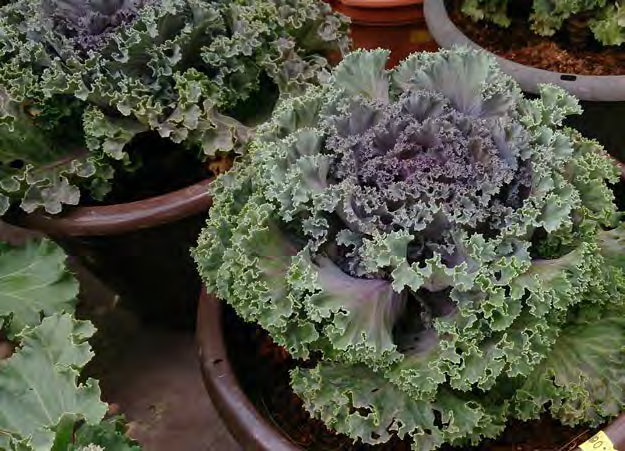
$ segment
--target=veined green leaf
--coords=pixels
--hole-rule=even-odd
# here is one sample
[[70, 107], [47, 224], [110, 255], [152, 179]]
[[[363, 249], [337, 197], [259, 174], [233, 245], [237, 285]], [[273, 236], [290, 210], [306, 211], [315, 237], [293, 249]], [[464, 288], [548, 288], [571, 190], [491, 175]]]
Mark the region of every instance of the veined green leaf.
[[86, 340], [96, 331], [89, 322], [75, 320], [70, 314], [56, 314], [44, 319], [41, 324], [32, 328], [27, 328], [19, 334], [20, 346], [12, 356], [0, 363], [0, 428], [3, 432], [0, 436], [0, 448], [11, 448], [11, 443], [25, 441], [35, 451], [51, 451], [55, 438], [55, 428], [63, 418], [83, 419], [92, 424], [99, 422], [107, 411], [107, 405], [100, 400], [100, 390], [96, 381], [90, 379], [83, 383], [78, 383], [79, 371], [94, 356]]
[[75, 299], [78, 292], [78, 285], [76, 281], [67, 271], [65, 265], [66, 255], [59, 246], [48, 240], [30, 241], [24, 248], [5, 249], [0, 255], [0, 318], [4, 318], [8, 324], [7, 328], [9, 336], [13, 336], [27, 326], [36, 326], [41, 320], [42, 315], [49, 315], [60, 312], [73, 312]]

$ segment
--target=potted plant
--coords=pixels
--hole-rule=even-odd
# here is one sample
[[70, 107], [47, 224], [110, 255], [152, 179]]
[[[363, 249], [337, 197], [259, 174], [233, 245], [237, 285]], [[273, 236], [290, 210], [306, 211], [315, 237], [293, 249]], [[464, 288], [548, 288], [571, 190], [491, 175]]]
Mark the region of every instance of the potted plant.
[[0, 164], [0, 214], [8, 210], [11, 220], [47, 233], [128, 301], [149, 299], [148, 315], [170, 321], [188, 322], [193, 316], [169, 309], [177, 302], [191, 311], [200, 286], [187, 253], [211, 204], [205, 188], [215, 174], [224, 170], [252, 133], [254, 126], [272, 111], [279, 95], [287, 96], [301, 91], [306, 84], [313, 83], [327, 65], [324, 54], [346, 46], [345, 22], [324, 3], [314, 0], [251, 1], [221, 2], [206, 0], [17, 0], [0, 8], [0, 111]]
[[623, 10], [618, 1], [604, 1], [574, 2], [563, 0], [539, 2], [476, 0], [425, 0], [424, 13], [430, 32], [441, 47], [448, 48], [458, 45], [484, 49], [494, 53], [503, 71], [513, 76], [527, 93], [537, 94], [540, 83], [550, 83], [560, 86], [580, 99], [585, 114], [569, 118], [568, 123], [586, 136], [599, 140], [611, 154], [621, 161], [625, 161], [624, 146], [619, 119], [625, 112], [625, 74], [622, 70], [625, 54], [622, 47], [623, 37]]
[[74, 319], [74, 303], [78, 290], [78, 284], [65, 268], [65, 254], [58, 246], [46, 239], [35, 239], [18, 246], [0, 242], [0, 412], [0, 448], [7, 450], [94, 451], [108, 449], [124, 451], [139, 451], [139, 446], [125, 436], [125, 425], [120, 417], [106, 417], [108, 406], [100, 400], [100, 392], [97, 381], [80, 379], [80, 372], [93, 355], [87, 340], [96, 330], [89, 321]]
[[345, 15], [351, 19], [350, 30], [354, 48], [368, 49], [383, 48], [392, 50], [387, 64], [391, 68], [413, 52], [427, 50], [435, 50], [439, 47], [428, 32], [423, 13], [423, 0], [333, 0], [332, 3], [335, 10]]
[[[564, 423], [598, 425], [619, 413], [624, 405], [625, 283], [622, 242], [624, 233], [609, 185], [618, 181], [619, 170], [598, 143], [561, 124], [568, 115], [581, 112], [577, 100], [555, 85], [542, 85], [539, 99], [526, 99], [517, 83], [499, 70], [495, 60], [486, 53], [463, 48], [412, 55], [392, 71], [385, 70], [388, 51], [356, 51], [345, 57], [326, 84], [282, 104], [258, 133], [245, 158], [211, 185], [214, 206], [193, 254], [207, 291], [231, 305], [243, 321], [256, 324], [292, 357], [291, 387], [311, 416], [358, 444], [387, 444], [387, 449], [431, 450], [446, 445], [471, 445], [500, 435], [509, 419], [530, 420], [547, 413]], [[203, 347], [202, 352], [206, 374], [219, 375], [227, 361]], [[200, 310], [199, 340], [206, 345], [206, 336], [207, 310]], [[218, 408], [239, 397], [223, 385]], [[250, 412], [244, 408], [235, 428], [244, 429]], [[236, 349], [228, 355], [240, 357], [250, 350]], [[246, 434], [262, 441], [264, 431]], [[226, 326], [223, 340], [234, 340]], [[231, 411], [223, 416], [228, 421], [237, 415]], [[260, 378], [261, 364], [251, 377]], [[285, 423], [292, 416], [280, 414]]]

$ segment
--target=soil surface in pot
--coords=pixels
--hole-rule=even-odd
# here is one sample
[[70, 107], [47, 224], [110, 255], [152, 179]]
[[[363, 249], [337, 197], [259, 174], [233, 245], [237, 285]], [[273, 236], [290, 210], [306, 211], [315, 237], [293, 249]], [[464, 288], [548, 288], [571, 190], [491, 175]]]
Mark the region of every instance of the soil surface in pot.
[[[396, 438], [386, 444], [373, 446], [360, 443], [354, 444], [349, 437], [329, 431], [322, 422], [311, 418], [303, 408], [301, 400], [294, 394], [289, 385], [289, 371], [297, 365], [304, 366], [303, 364], [290, 358], [284, 349], [274, 344], [266, 332], [256, 326], [243, 323], [230, 308], [226, 307], [224, 311], [224, 327], [229, 357], [242, 387], [260, 412], [278, 429], [295, 444], [305, 449], [317, 451], [410, 451], [410, 443]], [[581, 443], [591, 437], [593, 431], [583, 428], [568, 428], [549, 418], [544, 418], [539, 421], [524, 423], [519, 421], [511, 422], [500, 440], [487, 440], [479, 448], [468, 448], [474, 451], [572, 451]], [[444, 451], [459, 451], [459, 448], [446, 447]]]
[[[486, 21], [475, 22], [470, 18], [459, 11], [462, 0], [446, 1], [451, 21], [468, 37], [477, 44], [499, 56], [524, 65], [557, 72], [582, 75], [625, 75], [625, 46], [601, 46], [594, 38], [591, 32], [579, 32], [571, 33], [565, 28], [552, 37], [540, 36], [532, 32], [529, 26], [529, 18], [531, 2], [520, 2], [526, 4], [516, 8], [510, 1], [509, 14], [512, 24], [506, 29]], [[570, 39], [574, 35], [576, 39]]]
[[[189, 186], [225, 172], [231, 167], [234, 156], [233, 152], [226, 154], [221, 153], [215, 156], [205, 156], [199, 146], [192, 149], [182, 144], [177, 144], [169, 139], [163, 138], [155, 131], [147, 131], [139, 134], [128, 143], [124, 150], [128, 155], [130, 163], [123, 161], [113, 161], [114, 175], [111, 184], [111, 190], [101, 199], [96, 199], [85, 189], [81, 191], [81, 206], [107, 205], [138, 201], [172, 192]], [[219, 111], [224, 115], [235, 118], [248, 127], [253, 127], [269, 119], [279, 97], [278, 87], [264, 74], [260, 74], [260, 88], [245, 100], [237, 103], [236, 107]]]
[[[178, 190], [227, 171], [231, 167], [233, 154], [222, 154], [212, 157], [205, 156], [200, 148], [192, 149], [163, 138], [156, 131], [139, 133], [129, 144], [126, 150], [131, 161], [129, 165], [122, 162], [114, 162], [115, 173], [112, 182], [112, 188], [102, 201], [93, 200], [85, 190], [81, 199], [81, 205], [107, 205], [141, 200]], [[278, 87], [264, 74], [260, 74], [260, 89], [246, 100], [237, 104], [236, 108], [226, 109], [222, 113], [237, 119], [248, 127], [252, 127], [264, 121], [270, 117], [279, 96]]]
[[167, 193], [181, 189], [208, 178], [213, 174], [207, 162], [203, 164], [197, 154], [168, 140], [160, 138], [157, 133], [149, 132], [139, 135], [129, 143], [128, 153], [131, 160], [130, 166], [126, 166], [121, 162], [114, 162], [115, 173], [111, 182], [112, 188], [101, 201], [93, 199], [85, 189], [81, 198], [81, 206], [106, 205], [137, 201]]

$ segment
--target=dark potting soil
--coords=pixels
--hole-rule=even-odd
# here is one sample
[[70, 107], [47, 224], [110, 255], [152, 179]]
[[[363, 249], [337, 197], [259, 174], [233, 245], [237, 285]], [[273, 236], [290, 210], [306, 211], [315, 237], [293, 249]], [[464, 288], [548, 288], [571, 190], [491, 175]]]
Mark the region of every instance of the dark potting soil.
[[114, 162], [115, 174], [111, 181], [112, 189], [102, 200], [96, 200], [88, 196], [86, 190], [81, 198], [81, 205], [106, 205], [136, 201], [163, 194], [184, 188], [207, 178], [213, 175], [207, 164], [203, 164], [197, 154], [170, 141], [162, 138], [156, 133], [149, 132], [140, 134], [129, 144], [128, 153], [131, 161], [130, 166], [124, 166], [122, 162]]
[[[296, 445], [304, 449], [315, 451], [410, 451], [410, 441], [395, 438], [385, 444], [373, 446], [359, 442], [355, 443], [347, 436], [330, 431], [321, 421], [314, 419], [303, 409], [301, 400], [294, 394], [289, 385], [289, 370], [303, 363], [292, 359], [284, 349], [274, 344], [266, 332], [256, 326], [243, 323], [230, 308], [226, 307], [224, 311], [224, 328], [227, 332], [226, 337], [229, 357], [236, 374], [243, 389], [261, 413], [279, 430]], [[591, 437], [593, 431], [583, 428], [570, 428], [546, 417], [538, 421], [531, 422], [511, 421], [501, 438], [494, 440], [486, 440], [477, 448], [468, 448], [474, 451], [572, 451], [581, 443]], [[442, 451], [459, 451], [460, 448], [445, 447]]]
[[[529, 11], [525, 8], [509, 7], [509, 15], [512, 22], [509, 27], [503, 28], [486, 21], [476, 22], [460, 12], [460, 1], [447, 1], [450, 12], [450, 17], [456, 26], [475, 43], [499, 56], [527, 66], [563, 73], [583, 75], [625, 75], [625, 46], [601, 46], [594, 38], [591, 33], [569, 33], [565, 29], [550, 37], [540, 36], [532, 32], [529, 26]], [[532, 2], [525, 2], [528, 6]], [[570, 38], [574, 34], [576, 39]]]
[[[229, 154], [207, 159], [199, 150], [187, 149], [182, 145], [160, 137], [157, 132], [143, 132], [131, 141], [126, 149], [132, 162], [129, 168], [121, 162], [114, 163], [115, 171], [111, 191], [100, 201], [90, 198], [86, 192], [81, 198], [81, 205], [107, 205], [141, 200], [178, 190], [224, 172], [231, 167], [232, 158]], [[237, 104], [236, 108], [226, 109], [221, 113], [235, 118], [248, 127], [254, 126], [264, 121], [271, 115], [279, 96], [278, 88], [266, 74], [260, 74], [259, 88], [247, 99]]]

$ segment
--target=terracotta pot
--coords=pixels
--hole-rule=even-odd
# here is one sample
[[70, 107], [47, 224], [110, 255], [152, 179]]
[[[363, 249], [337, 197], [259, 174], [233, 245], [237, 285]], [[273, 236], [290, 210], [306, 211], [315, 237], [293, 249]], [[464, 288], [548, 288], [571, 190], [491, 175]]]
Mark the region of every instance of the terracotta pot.
[[423, 13], [423, 0], [334, 0], [332, 3], [335, 10], [351, 18], [351, 34], [354, 48], [372, 49], [383, 48], [391, 50], [388, 67], [393, 67], [412, 52], [427, 50], [433, 51], [437, 49], [437, 45], [427, 31]]
[[106, 285], [119, 295], [123, 304], [136, 312], [147, 321], [169, 326], [190, 328], [194, 325], [197, 301], [201, 286], [195, 265], [188, 251], [193, 246], [205, 221], [212, 200], [207, 191], [210, 180], [206, 180], [180, 190], [139, 201], [115, 205], [71, 208], [57, 216], [39, 212], [29, 214], [17, 214], [8, 218], [11, 223], [47, 234]]
[[[567, 119], [567, 124], [577, 129], [585, 136], [596, 139], [614, 156], [621, 161], [625, 161], [625, 135], [622, 131], [622, 119], [625, 115], [625, 76], [592, 76], [554, 72], [523, 65], [489, 53], [494, 55], [503, 71], [515, 78], [525, 92], [531, 94], [538, 94], [538, 84], [549, 83], [560, 86], [580, 99], [584, 112], [581, 116], [572, 116]], [[430, 33], [441, 47], [448, 48], [458, 45], [487, 51], [471, 40], [457, 28], [448, 15], [447, 8], [452, 3], [444, 0], [424, 0], [424, 15]]]
[[[207, 391], [228, 429], [245, 450], [256, 451], [298, 451], [303, 449], [285, 436], [273, 425], [268, 422], [250, 401], [240, 385], [229, 358], [225, 340], [226, 331], [223, 324], [224, 303], [202, 289], [198, 309], [196, 336], [199, 348], [199, 356], [204, 383]], [[615, 449], [625, 449], [625, 413], [603, 430], [613, 443]]]

